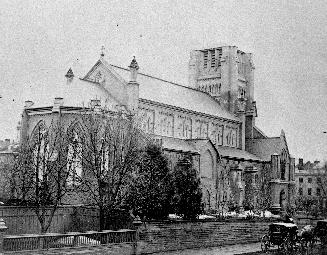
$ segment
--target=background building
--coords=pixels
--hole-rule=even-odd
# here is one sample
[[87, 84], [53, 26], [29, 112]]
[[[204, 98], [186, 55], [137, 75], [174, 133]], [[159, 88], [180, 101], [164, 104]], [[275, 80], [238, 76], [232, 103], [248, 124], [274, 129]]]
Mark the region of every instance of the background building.
[[310, 196], [319, 198], [323, 198], [325, 195], [325, 190], [324, 186], [325, 184], [327, 171], [325, 163], [319, 161], [315, 161], [312, 163], [309, 161], [304, 164], [303, 159], [299, 158], [299, 163], [296, 167], [295, 171], [296, 191], [297, 196]]
[[271, 192], [270, 197], [271, 209], [277, 212], [293, 202], [295, 184], [294, 179], [294, 159], [290, 156], [284, 131], [277, 137], [267, 137], [255, 124], [257, 110], [254, 98], [254, 67], [251, 54], [240, 51], [236, 46], [224, 46], [215, 48], [196, 50], [191, 52], [189, 64], [189, 86], [184, 86], [139, 72], [139, 67], [134, 57], [128, 69], [110, 64], [104, 58], [104, 53], [89, 72], [81, 78], [76, 77], [70, 68], [65, 76], [66, 80], [56, 95], [54, 101], [44, 98], [41, 104], [35, 106], [31, 100], [26, 102], [21, 125], [22, 137], [30, 135], [41, 126], [46, 129], [53, 118], [60, 118], [69, 130], [79, 123], [74, 116], [79, 110], [89, 106], [105, 107], [113, 111], [123, 109], [138, 116], [142, 130], [156, 139], [161, 145], [170, 162], [170, 167], [173, 168], [177, 161], [185, 155], [191, 155], [195, 166], [199, 173], [203, 192], [203, 200], [206, 211], [222, 209], [224, 202], [232, 201], [241, 209], [245, 201], [255, 201], [260, 190], [259, 183], [263, 176], [268, 179]]

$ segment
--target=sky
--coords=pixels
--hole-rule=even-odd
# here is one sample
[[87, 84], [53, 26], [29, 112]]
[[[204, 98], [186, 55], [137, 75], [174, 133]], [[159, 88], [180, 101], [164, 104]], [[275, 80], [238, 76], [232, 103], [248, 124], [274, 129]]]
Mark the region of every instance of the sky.
[[101, 46], [105, 46], [105, 58], [109, 63], [127, 67], [135, 54], [141, 72], [186, 85], [188, 81], [188, 61], [191, 50], [224, 45], [234, 45], [244, 52], [254, 53], [255, 75], [255, 98], [258, 110], [257, 126], [269, 136], [279, 136], [282, 128], [285, 132], [290, 152], [294, 157], [309, 160], [327, 160], [327, 134], [322, 133], [327, 129], [327, 0], [301, 0], [265, 1], [259, 0], [215, 1], [185, 0], [171, 1], [167, 0], [155, 1], [142, 0], [122, 1], [107, 0], [103, 1], [30, 1], [0, 0], [0, 7], [0, 104], [0, 139], [16, 138], [16, 127], [21, 115], [25, 101], [39, 97], [54, 98], [59, 84], [63, 82], [65, 73], [71, 66], [75, 74], [82, 76], [99, 58]]

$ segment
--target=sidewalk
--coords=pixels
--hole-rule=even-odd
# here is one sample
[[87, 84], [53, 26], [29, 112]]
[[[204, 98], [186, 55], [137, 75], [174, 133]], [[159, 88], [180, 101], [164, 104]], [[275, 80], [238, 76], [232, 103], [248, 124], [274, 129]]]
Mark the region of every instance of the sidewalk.
[[162, 252], [156, 254], [165, 255], [231, 255], [238, 254], [261, 251], [260, 243], [252, 243], [248, 244], [241, 244], [216, 247], [197, 249], [188, 249], [180, 251]]

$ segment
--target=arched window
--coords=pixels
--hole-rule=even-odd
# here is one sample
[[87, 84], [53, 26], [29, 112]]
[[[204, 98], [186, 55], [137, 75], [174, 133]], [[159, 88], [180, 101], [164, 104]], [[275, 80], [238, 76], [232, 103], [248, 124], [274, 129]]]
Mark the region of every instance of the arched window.
[[83, 145], [82, 147], [83, 141], [83, 130], [79, 122], [76, 122], [72, 124], [68, 130], [69, 143], [67, 157], [67, 170], [69, 174], [69, 176], [67, 179], [67, 183], [70, 185], [75, 185], [79, 182], [79, 178], [82, 176], [82, 172], [83, 166], [82, 167], [83, 157]]
[[201, 157], [201, 161], [200, 159], [201, 164], [200, 167], [201, 177], [212, 178], [213, 178], [214, 172], [214, 160], [212, 155], [210, 151], [208, 149]]
[[42, 181], [46, 174], [46, 170], [48, 161], [50, 158], [49, 151], [48, 130], [46, 126], [44, 121], [40, 121], [34, 128], [31, 135], [32, 150], [34, 170], [35, 178], [41, 181]]
[[286, 180], [286, 165], [288, 158], [288, 156], [286, 150], [283, 150], [281, 154], [280, 161], [280, 168], [281, 176], [281, 180]]

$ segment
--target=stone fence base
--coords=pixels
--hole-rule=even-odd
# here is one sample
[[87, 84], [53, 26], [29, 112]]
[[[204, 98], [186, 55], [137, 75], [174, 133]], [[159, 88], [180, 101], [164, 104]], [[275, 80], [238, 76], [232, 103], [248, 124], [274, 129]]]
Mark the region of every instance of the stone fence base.
[[193, 248], [201, 248], [244, 243], [258, 242], [262, 236], [268, 232], [269, 222], [231, 221], [227, 221], [225, 222], [187, 222], [165, 223], [147, 223], [141, 226], [140, 231], [140, 241], [138, 245], [139, 251], [145, 254], [149, 253], [165, 251], [178, 250]]

